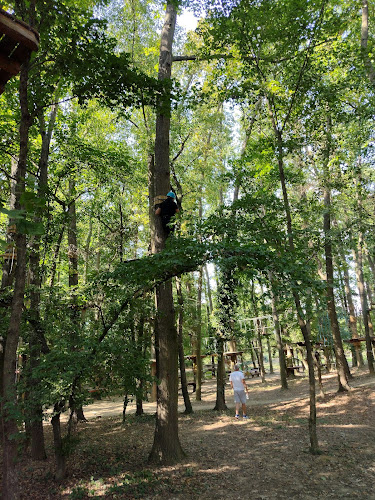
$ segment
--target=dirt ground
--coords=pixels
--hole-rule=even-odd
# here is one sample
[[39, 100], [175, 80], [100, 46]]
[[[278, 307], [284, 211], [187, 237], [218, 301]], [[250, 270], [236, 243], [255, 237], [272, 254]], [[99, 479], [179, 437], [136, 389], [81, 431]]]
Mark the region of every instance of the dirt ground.
[[310, 455], [307, 422], [309, 408], [307, 379], [302, 376], [289, 382], [290, 388], [286, 391], [281, 390], [276, 376], [269, 377], [265, 385], [258, 378], [250, 379], [249, 420], [235, 420], [231, 392], [227, 390], [228, 411], [219, 413], [212, 410], [215, 400], [215, 381], [205, 381], [202, 402], [195, 402], [192, 394], [194, 414], [187, 416], [181, 414], [179, 426], [181, 443], [187, 455], [181, 464], [169, 467], [148, 466], [147, 459], [153, 441], [155, 403], [145, 403], [145, 415], [137, 418], [131, 405], [125, 426], [121, 422], [122, 404], [120, 400], [107, 400], [98, 402], [84, 409], [89, 423], [80, 424], [75, 445], [68, 460], [68, 478], [61, 484], [55, 483], [53, 478], [54, 468], [50, 426], [46, 426], [49, 458], [46, 462], [36, 464], [25, 458], [22, 462], [21, 486], [23, 499], [41, 500], [52, 499], [165, 499], [249, 499], [253, 500], [294, 499], [375, 499], [375, 380], [364, 372], [355, 372], [351, 393], [338, 394], [336, 375], [325, 375], [323, 381], [326, 394], [325, 399], [318, 399], [318, 437], [322, 454], [316, 456]]

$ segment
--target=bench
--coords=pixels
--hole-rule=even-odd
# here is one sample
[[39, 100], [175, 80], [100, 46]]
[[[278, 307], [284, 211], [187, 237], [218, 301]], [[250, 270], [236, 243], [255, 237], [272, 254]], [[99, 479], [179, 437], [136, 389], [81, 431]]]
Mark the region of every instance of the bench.
[[204, 365], [203, 368], [203, 373], [205, 374], [211, 372], [215, 372], [216, 367], [214, 366], [216, 365], [209, 364], [208, 365]]
[[259, 368], [250, 368], [248, 371], [252, 378], [256, 376], [260, 377], [260, 372]]

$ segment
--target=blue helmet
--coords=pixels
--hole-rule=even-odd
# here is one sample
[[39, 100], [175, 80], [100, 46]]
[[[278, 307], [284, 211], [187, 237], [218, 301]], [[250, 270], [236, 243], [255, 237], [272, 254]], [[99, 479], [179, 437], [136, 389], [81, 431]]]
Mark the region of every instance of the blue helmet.
[[171, 191], [167, 193], [167, 197], [169, 197], [175, 199], [176, 197], [175, 193], [172, 191]]

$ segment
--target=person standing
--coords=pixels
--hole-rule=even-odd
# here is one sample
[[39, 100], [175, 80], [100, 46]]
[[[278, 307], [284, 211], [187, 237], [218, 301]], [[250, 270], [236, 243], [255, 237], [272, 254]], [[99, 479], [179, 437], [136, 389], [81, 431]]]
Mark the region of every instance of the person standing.
[[247, 413], [246, 402], [248, 390], [243, 372], [239, 370], [239, 366], [237, 363], [234, 367], [234, 371], [230, 374], [229, 381], [230, 379], [231, 386], [234, 392], [234, 399], [236, 410], [235, 418], [239, 420], [239, 412], [240, 406], [242, 403], [242, 415], [244, 419], [248, 419]]

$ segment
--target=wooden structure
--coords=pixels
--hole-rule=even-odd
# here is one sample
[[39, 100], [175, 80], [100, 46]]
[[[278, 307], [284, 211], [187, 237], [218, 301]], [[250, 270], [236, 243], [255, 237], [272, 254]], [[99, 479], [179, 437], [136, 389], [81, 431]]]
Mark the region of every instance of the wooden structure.
[[235, 351], [233, 352], [224, 352], [224, 356], [228, 358], [230, 361], [231, 362], [235, 364], [237, 363], [237, 358], [238, 356], [242, 356], [243, 352], [244, 351]]
[[[344, 339], [344, 342], [353, 345], [354, 347], [358, 346], [359, 347], [363, 341], [366, 345], [366, 337], [357, 337], [359, 338]], [[375, 336], [370, 336], [371, 343], [372, 347], [373, 354], [375, 355]]]
[[[195, 354], [191, 354], [193, 355], [186, 355], [183, 357], [187, 360], [188, 360], [192, 361], [194, 377], [195, 378], [197, 370], [197, 355]], [[207, 357], [207, 355], [203, 354], [201, 355], [200, 356], [203, 361], [203, 358]]]
[[232, 352], [225, 352], [223, 353], [225, 360], [226, 365], [227, 363], [228, 368], [227, 372], [232, 372], [234, 365], [238, 363], [238, 357], [242, 357], [243, 351], [234, 351]]
[[0, 8], [0, 94], [4, 92], [5, 85], [11, 78], [19, 73], [23, 62], [28, 58], [31, 52], [38, 50], [39, 44], [39, 33], [22, 21], [18, 20], [10, 14], [4, 10]]
[[[286, 365], [286, 369], [287, 377], [295, 377], [296, 373], [304, 370], [303, 364], [297, 355], [295, 355], [294, 348], [288, 344], [284, 344], [284, 352]], [[294, 345], [301, 347], [306, 344], [303, 342], [298, 342]]]
[[[360, 337], [358, 338], [344, 339], [344, 342], [349, 343], [355, 345], [360, 345], [361, 342], [366, 342], [366, 338], [364, 337]], [[375, 345], [375, 337], [373, 336], [371, 337], [370, 337], [373, 348]]]

